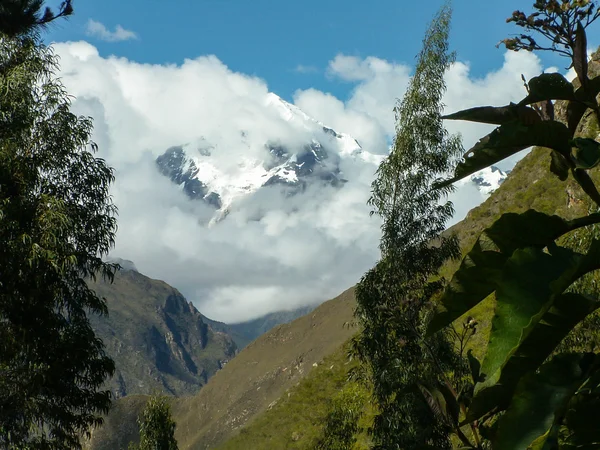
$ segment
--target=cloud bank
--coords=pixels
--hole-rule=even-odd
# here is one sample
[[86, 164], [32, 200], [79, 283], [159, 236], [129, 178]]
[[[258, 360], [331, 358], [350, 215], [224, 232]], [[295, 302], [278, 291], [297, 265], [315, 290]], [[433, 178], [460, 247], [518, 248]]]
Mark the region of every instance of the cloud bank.
[[[301, 144], [306, 137], [290, 128], [265, 107], [264, 99], [269, 90], [265, 80], [232, 71], [214, 56], [204, 56], [176, 65], [149, 65], [115, 57], [102, 58], [89, 42], [56, 43], [56, 51], [61, 57], [61, 76], [69, 92], [78, 98], [73, 105], [76, 112], [94, 117], [94, 137], [100, 148], [100, 153], [116, 170], [117, 180], [112, 191], [119, 210], [119, 227], [114, 255], [134, 261], [141, 273], [164, 280], [181, 290], [207, 317], [230, 322], [246, 320], [274, 311], [327, 300], [354, 284], [378, 259], [379, 221], [368, 214], [367, 200], [376, 165], [344, 163], [343, 169], [349, 182], [340, 190], [311, 188], [303, 195], [285, 199], [269, 188], [261, 191], [233, 209], [226, 219], [210, 229], [201, 224], [215, 211], [200, 202], [188, 200], [179, 186], [157, 173], [154, 160], [170, 146], [197, 142], [201, 136], [217, 144], [220, 164], [238, 165], [248, 158], [258, 158], [263, 144], [274, 136]], [[339, 132], [353, 135], [367, 151], [384, 155], [394, 132], [393, 105], [406, 89], [413, 68], [372, 57], [363, 59], [339, 54], [330, 62], [326, 75], [354, 87], [347, 100], [313, 89], [296, 91], [293, 102], [308, 114]], [[484, 104], [498, 105], [523, 97], [521, 73], [528, 77], [541, 73], [540, 61], [532, 54], [507, 53], [502, 67], [480, 79], [471, 76], [468, 63], [457, 62], [447, 74], [448, 90], [445, 99], [448, 111]], [[465, 185], [454, 196], [458, 220], [484, 199], [474, 187]], [[463, 133], [465, 147], [470, 146], [491, 127], [449, 122], [450, 131]], [[240, 145], [240, 130], [248, 131], [245, 145]]]

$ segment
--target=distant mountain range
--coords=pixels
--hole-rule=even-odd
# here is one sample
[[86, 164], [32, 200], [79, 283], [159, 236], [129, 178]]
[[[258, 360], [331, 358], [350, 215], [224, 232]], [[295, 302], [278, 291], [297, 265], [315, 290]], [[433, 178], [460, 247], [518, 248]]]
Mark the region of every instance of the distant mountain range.
[[104, 317], [91, 316], [90, 319], [96, 333], [105, 343], [107, 351], [116, 362], [116, 374], [107, 384], [116, 398], [134, 394], [149, 394], [155, 389], [174, 395], [194, 394], [240, 350], [263, 333], [282, 323], [286, 323], [308, 312], [313, 308], [302, 308], [298, 310], [273, 313], [250, 322], [230, 325], [210, 320], [203, 315], [175, 289], [163, 282], [149, 278], [138, 272], [133, 262], [121, 259], [111, 259], [122, 266], [113, 283], [101, 280], [89, 283], [93, 289], [107, 301], [109, 315]]

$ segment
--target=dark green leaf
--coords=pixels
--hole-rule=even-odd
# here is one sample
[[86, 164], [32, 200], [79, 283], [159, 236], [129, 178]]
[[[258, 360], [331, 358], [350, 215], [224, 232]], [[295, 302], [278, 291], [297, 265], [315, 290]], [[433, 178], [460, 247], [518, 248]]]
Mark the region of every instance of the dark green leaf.
[[585, 169], [587, 170], [596, 166], [600, 161], [600, 144], [593, 139], [587, 138], [576, 138], [572, 141], [575, 147], [572, 151], [572, 158], [575, 163], [577, 168]]
[[526, 123], [536, 122], [540, 121], [540, 117], [534, 109], [526, 106], [521, 106], [511, 103], [509, 105], [500, 107], [485, 106], [472, 108], [464, 110], [448, 115], [442, 117], [443, 119], [456, 120], [462, 120], [474, 122], [501, 125], [512, 121], [519, 120]]
[[575, 101], [569, 101], [567, 105], [566, 111], [567, 119], [567, 124], [570, 131], [574, 134], [576, 131], [578, 126], [588, 107], [583, 103]]
[[572, 221], [567, 221], [555, 215], [551, 216], [532, 210], [521, 214], [511, 213], [505, 214], [481, 234], [474, 246], [464, 258], [459, 269], [455, 273], [441, 298], [437, 313], [432, 319], [429, 325], [427, 335], [431, 335], [448, 325], [482, 301], [496, 290], [500, 274], [506, 261], [517, 248], [534, 247], [542, 249], [559, 237], [571, 230], [600, 221], [600, 215], [595, 215]]
[[538, 146], [550, 148], [565, 154], [569, 152], [570, 148], [571, 133], [564, 124], [554, 121], [542, 121], [528, 126], [518, 122], [510, 122], [500, 126], [491, 133], [483, 138], [467, 152], [464, 161], [458, 164], [453, 178], [438, 185], [441, 187], [446, 186], [500, 161], [520, 151], [533, 146]]
[[556, 429], [553, 425], [556, 419], [560, 417], [568, 402], [577, 390], [587, 378], [591, 362], [597, 357], [593, 355], [565, 354], [556, 357], [541, 367], [539, 373], [531, 373], [525, 376], [518, 385], [507, 412], [499, 420], [497, 436], [493, 446], [494, 450], [527, 450], [535, 441], [535, 449], [550, 448], [543, 445], [553, 437], [553, 433]]
[[480, 381], [481, 365], [480, 361], [473, 355], [472, 350], [473, 349], [469, 349], [467, 353], [467, 356], [473, 382], [476, 383]]
[[565, 181], [568, 177], [569, 171], [569, 166], [564, 156], [556, 151], [552, 150], [551, 153], [551, 161], [550, 168], [551, 172], [558, 176], [561, 181]]
[[565, 77], [558, 73], [545, 73], [531, 79], [528, 84], [529, 88], [529, 95], [518, 104], [525, 105], [539, 102], [547, 100], [575, 100], [575, 94], [573, 86]]
[[565, 449], [596, 449], [600, 448], [600, 429], [598, 417], [598, 411], [600, 411], [600, 392], [599, 379], [600, 373], [596, 371], [584, 388], [580, 390], [574, 398], [570, 402], [568, 411], [565, 418], [565, 425], [568, 429], [568, 433], [564, 443]]

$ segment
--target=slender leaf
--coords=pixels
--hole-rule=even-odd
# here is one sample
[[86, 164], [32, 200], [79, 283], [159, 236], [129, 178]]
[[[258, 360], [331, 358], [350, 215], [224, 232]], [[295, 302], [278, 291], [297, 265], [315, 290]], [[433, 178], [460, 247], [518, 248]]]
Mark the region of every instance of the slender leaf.
[[442, 117], [443, 119], [456, 120], [461, 120], [482, 123], [501, 125], [514, 121], [520, 121], [524, 123], [532, 123], [539, 122], [541, 119], [538, 113], [532, 108], [526, 106], [510, 103], [509, 105], [500, 107], [486, 106], [467, 109], [448, 115]]
[[582, 169], [573, 169], [572, 172], [574, 178], [582, 188], [587, 195], [600, 207], [600, 194], [597, 189], [594, 182], [586, 171]]
[[567, 125], [571, 133], [575, 133], [579, 124], [585, 113], [588, 108], [586, 104], [580, 102], [574, 101], [569, 101], [567, 105], [566, 111], [567, 121]]
[[472, 349], [468, 349], [467, 356], [472, 378], [474, 383], [479, 383], [481, 375], [481, 364], [479, 360], [473, 355]]
[[564, 354], [556, 357], [541, 367], [539, 373], [533, 372], [524, 377], [518, 385], [507, 412], [499, 420], [497, 436], [493, 446], [493, 450], [526, 450], [530, 448], [542, 449], [557, 448], [544, 445], [551, 439], [556, 439], [554, 423], [564, 410], [569, 401], [588, 376], [591, 365], [597, 357], [592, 354]]
[[561, 154], [556, 151], [552, 150], [551, 153], [551, 158], [550, 171], [556, 175], [562, 181], [566, 181], [568, 177], [569, 171], [569, 166], [565, 157]]
[[538, 146], [550, 148], [566, 155], [570, 149], [571, 132], [564, 124], [554, 121], [543, 121], [529, 125], [514, 121], [502, 125], [483, 138], [466, 153], [466, 158], [456, 166], [454, 177], [439, 184], [439, 187], [443, 187], [461, 179], [502, 160], [520, 151], [533, 146]]
[[575, 45], [573, 55], [573, 65], [582, 86], [585, 90], [589, 82], [588, 75], [587, 46], [587, 39], [585, 30], [581, 22], [578, 22], [575, 37]]

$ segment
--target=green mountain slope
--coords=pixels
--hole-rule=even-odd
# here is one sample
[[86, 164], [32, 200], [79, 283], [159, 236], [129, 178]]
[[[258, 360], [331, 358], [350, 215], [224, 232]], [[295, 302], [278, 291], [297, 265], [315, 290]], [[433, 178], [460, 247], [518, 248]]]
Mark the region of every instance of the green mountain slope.
[[116, 375], [109, 381], [108, 386], [117, 398], [132, 394], [147, 394], [156, 389], [172, 395], [194, 394], [202, 386], [236, 354], [236, 347], [231, 337], [226, 333], [212, 329], [199, 312], [178, 291], [161, 281], [151, 279], [133, 270], [124, 269], [117, 273], [113, 284], [100, 280], [90, 283], [99, 295], [106, 298], [109, 313], [107, 317], [94, 316], [90, 318], [97, 335], [104, 341], [107, 351], [116, 362]]

